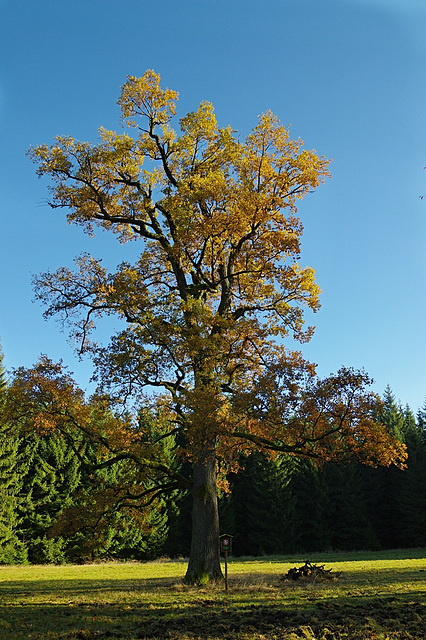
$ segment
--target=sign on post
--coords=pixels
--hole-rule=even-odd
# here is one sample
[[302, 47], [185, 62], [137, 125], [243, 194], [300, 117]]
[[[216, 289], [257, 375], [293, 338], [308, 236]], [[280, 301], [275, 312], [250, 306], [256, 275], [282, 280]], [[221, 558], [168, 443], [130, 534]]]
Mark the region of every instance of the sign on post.
[[233, 536], [227, 534], [223, 534], [219, 537], [220, 543], [220, 551], [224, 554], [225, 560], [225, 590], [228, 591], [228, 573], [227, 566], [228, 552], [232, 553], [232, 540]]

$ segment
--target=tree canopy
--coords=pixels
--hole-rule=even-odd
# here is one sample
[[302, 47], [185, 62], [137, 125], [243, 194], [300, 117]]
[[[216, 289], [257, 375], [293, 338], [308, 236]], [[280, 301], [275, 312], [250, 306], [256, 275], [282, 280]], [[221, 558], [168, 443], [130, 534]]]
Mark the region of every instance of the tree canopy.
[[[311, 268], [299, 264], [302, 225], [297, 213], [297, 202], [327, 178], [329, 162], [295, 140], [272, 112], [263, 113], [251, 133], [242, 141], [230, 127], [218, 127], [212, 104], [206, 102], [179, 120], [179, 133], [172, 128], [179, 94], [160, 87], [160, 76], [149, 70], [140, 78], [128, 77], [118, 102], [130, 134], [99, 129], [100, 140], [96, 145], [58, 136], [52, 145], [41, 145], [29, 151], [39, 174], [51, 176], [51, 208], [67, 209], [67, 220], [93, 235], [96, 227], [113, 231], [121, 242], [141, 240], [142, 252], [134, 265], [122, 262], [112, 274], [90, 254], [78, 256], [74, 270], [65, 267], [35, 277], [36, 297], [46, 306], [45, 317], [57, 316], [68, 325], [80, 352], [92, 355], [99, 384], [116, 401], [140, 410], [152, 401], [165, 426], [161, 434], [146, 430], [143, 439], [131, 420], [118, 421], [108, 435], [111, 459], [119, 454], [131, 457], [136, 442], [155, 447], [139, 460], [161, 478], [191, 490], [194, 500], [191, 555], [187, 578], [192, 581], [220, 577], [217, 504], [217, 475], [237, 466], [240, 453], [256, 449], [306, 456], [319, 460], [344, 460], [357, 457], [371, 464], [404, 464], [404, 449], [379, 421], [380, 401], [369, 389], [370, 379], [364, 372], [345, 368], [324, 380], [317, 379], [314, 366], [284, 344], [287, 336], [302, 343], [310, 339], [314, 328], [304, 325], [304, 309], [318, 310], [320, 291]], [[167, 438], [172, 439], [181, 460], [192, 464], [191, 478], [182, 479], [173, 467], [162, 463], [156, 469], [155, 444]], [[123, 320], [123, 327], [107, 345], [98, 345], [93, 332], [101, 317], [114, 314]]]

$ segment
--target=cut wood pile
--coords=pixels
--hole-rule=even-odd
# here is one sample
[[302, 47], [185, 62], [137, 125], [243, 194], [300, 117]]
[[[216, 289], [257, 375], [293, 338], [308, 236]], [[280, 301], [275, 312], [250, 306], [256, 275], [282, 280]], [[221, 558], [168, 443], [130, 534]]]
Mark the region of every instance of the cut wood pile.
[[325, 569], [325, 565], [317, 565], [306, 561], [304, 566], [291, 568], [282, 579], [285, 580], [294, 580], [292, 581], [303, 580], [315, 581], [324, 580], [332, 580], [340, 576], [341, 572], [332, 575], [332, 569]]

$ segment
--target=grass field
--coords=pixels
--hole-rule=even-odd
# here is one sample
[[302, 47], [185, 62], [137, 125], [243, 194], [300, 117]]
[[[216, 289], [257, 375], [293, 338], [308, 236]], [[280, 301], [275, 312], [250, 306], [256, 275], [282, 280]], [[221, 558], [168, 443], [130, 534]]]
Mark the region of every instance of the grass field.
[[[0, 567], [0, 640], [73, 640], [163, 638], [179, 640], [212, 639], [247, 640], [298, 640], [366, 639], [377, 640], [410, 639], [423, 640], [426, 636], [426, 550], [404, 550], [378, 553], [322, 554], [288, 558], [275, 557], [236, 559], [229, 563], [229, 590], [225, 593], [223, 584], [192, 587], [183, 584], [186, 562], [170, 561], [147, 563], [113, 563], [76, 566], [36, 566]], [[332, 581], [295, 583], [282, 580], [289, 568], [301, 565], [307, 559], [332, 569], [332, 575], [342, 573]]]

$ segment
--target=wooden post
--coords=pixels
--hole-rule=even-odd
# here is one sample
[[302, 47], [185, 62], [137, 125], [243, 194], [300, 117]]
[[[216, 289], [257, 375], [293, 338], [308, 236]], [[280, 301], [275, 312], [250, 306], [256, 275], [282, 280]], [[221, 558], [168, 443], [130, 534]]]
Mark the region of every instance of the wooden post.
[[228, 568], [227, 564], [228, 552], [226, 549], [224, 553], [225, 561], [225, 590], [228, 591]]

